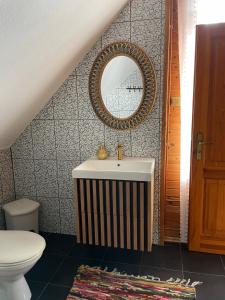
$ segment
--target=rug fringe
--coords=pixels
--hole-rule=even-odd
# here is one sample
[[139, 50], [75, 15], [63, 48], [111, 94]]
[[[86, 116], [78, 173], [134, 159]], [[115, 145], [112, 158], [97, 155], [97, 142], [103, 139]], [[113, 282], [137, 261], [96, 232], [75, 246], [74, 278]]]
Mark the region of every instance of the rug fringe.
[[[174, 284], [178, 284], [189, 287], [193, 287], [193, 288], [202, 284], [203, 284], [203, 282], [197, 281], [193, 281], [195, 282], [191, 283], [191, 279], [183, 279], [177, 278], [175, 279], [172, 277], [165, 281], [168, 283]], [[120, 275], [129, 276], [133, 278], [145, 279], [157, 282], [159, 282], [162, 280], [158, 277], [157, 277], [150, 275], [142, 276], [138, 275], [128, 274], [125, 272], [119, 272], [116, 267], [109, 273], [115, 273], [113, 274]], [[91, 267], [87, 265], [82, 265], [82, 267], [84, 267], [93, 268], [98, 270], [102, 270], [106, 272], [108, 271], [108, 267], [107, 266], [103, 268], [98, 266], [92, 267]]]
[[176, 278], [178, 279], [171, 278], [166, 281], [169, 283], [176, 284], [180, 284], [185, 286], [194, 287], [195, 287], [202, 284], [203, 282], [198, 281], [194, 281], [192, 284], [190, 279], [184, 279]]

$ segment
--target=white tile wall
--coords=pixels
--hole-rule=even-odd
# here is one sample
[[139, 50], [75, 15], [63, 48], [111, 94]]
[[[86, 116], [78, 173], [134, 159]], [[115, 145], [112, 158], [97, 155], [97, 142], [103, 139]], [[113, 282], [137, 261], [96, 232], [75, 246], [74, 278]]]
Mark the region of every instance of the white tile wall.
[[[129, 4], [97, 42], [91, 50], [50, 100], [48, 104], [24, 132], [12, 147], [16, 193], [18, 197], [25, 195], [38, 200], [42, 205], [40, 219], [41, 230], [75, 234], [74, 215], [72, 200], [72, 190], [71, 173], [73, 168], [89, 157], [95, 155], [99, 144], [105, 144], [111, 155], [115, 155], [116, 143], [121, 142], [124, 146], [125, 154], [129, 156], [152, 156], [156, 158], [155, 194], [154, 213], [154, 242], [158, 243], [159, 223], [159, 197], [160, 142], [161, 128], [163, 64], [164, 42], [164, 21], [165, 17], [164, 0], [132, 0]], [[124, 40], [136, 43], [147, 53], [152, 60], [156, 71], [158, 85], [157, 100], [152, 112], [143, 124], [136, 129], [123, 132], [118, 132], [107, 127], [96, 117], [90, 102], [88, 88], [88, 76], [94, 60], [101, 49], [110, 43], [119, 40]]]

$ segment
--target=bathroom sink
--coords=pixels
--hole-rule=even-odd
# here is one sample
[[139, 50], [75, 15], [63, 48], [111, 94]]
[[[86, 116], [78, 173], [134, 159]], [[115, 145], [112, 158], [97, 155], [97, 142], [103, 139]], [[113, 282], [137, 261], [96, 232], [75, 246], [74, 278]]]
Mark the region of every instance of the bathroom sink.
[[151, 158], [126, 157], [122, 160], [118, 160], [115, 158], [111, 158], [104, 160], [90, 159], [84, 162], [77, 167], [72, 171], [72, 176], [75, 178], [105, 179], [121, 180], [138, 181], [151, 181], [154, 177], [154, 173], [155, 159]]

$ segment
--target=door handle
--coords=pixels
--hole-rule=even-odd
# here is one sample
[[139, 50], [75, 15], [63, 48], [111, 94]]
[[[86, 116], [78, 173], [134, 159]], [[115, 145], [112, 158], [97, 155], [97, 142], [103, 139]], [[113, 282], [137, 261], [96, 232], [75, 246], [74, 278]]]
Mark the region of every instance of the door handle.
[[201, 160], [202, 158], [202, 146], [204, 145], [213, 144], [213, 142], [209, 141], [204, 141], [204, 137], [202, 132], [198, 132], [197, 134], [196, 141], [196, 158], [197, 160]]

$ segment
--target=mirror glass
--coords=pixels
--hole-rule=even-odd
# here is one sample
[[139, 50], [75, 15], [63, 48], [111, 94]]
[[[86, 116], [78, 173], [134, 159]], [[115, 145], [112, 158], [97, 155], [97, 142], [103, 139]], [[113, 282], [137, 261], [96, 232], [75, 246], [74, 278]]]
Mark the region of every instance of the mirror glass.
[[117, 56], [110, 60], [105, 67], [101, 79], [101, 93], [103, 102], [106, 108], [114, 117], [119, 118], [127, 118], [134, 114], [138, 109], [142, 101], [143, 95], [143, 78], [142, 73], [139, 67], [135, 61], [130, 57], [120, 55], [122, 56]]

